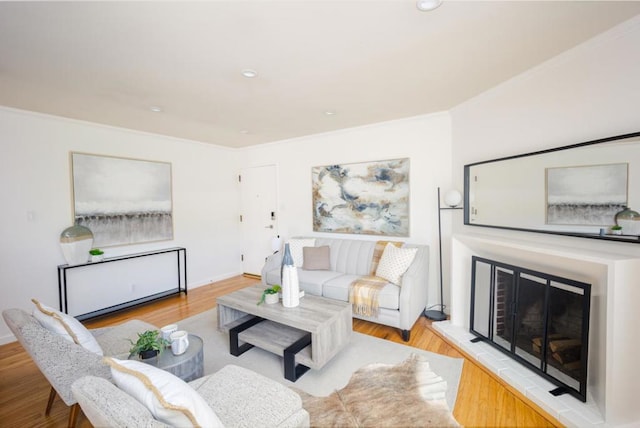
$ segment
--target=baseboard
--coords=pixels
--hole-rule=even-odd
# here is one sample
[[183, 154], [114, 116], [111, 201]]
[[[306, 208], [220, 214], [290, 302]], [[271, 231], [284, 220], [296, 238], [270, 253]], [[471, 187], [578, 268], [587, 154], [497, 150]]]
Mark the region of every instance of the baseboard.
[[17, 341], [16, 337], [12, 334], [7, 334], [9, 335], [1, 336], [0, 339], [0, 346]]

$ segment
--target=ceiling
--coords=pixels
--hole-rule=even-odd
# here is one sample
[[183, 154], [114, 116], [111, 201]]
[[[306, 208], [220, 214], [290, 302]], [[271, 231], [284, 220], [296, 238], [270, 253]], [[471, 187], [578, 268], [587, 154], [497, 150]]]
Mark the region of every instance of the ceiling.
[[[437, 10], [421, 13], [413, 0], [289, 0], [189, 2], [0, 2], [0, 105], [237, 148], [446, 110], [640, 13], [640, 1], [445, 1]], [[259, 75], [251, 79], [241, 76], [242, 69], [254, 69]], [[162, 112], [152, 112], [150, 107], [160, 107]]]

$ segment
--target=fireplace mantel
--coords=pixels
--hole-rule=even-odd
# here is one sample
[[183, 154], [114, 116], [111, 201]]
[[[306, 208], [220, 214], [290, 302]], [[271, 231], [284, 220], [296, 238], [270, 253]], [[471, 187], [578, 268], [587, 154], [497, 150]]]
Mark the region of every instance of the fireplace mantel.
[[[589, 394], [586, 406], [599, 411], [606, 426], [616, 426], [640, 422], [640, 408], [637, 404], [638, 387], [640, 380], [637, 358], [640, 353], [640, 335], [637, 330], [640, 325], [640, 312], [637, 307], [640, 301], [640, 257], [608, 251], [598, 251], [484, 235], [459, 234], [452, 236], [451, 255], [451, 319], [443, 323], [441, 331], [448, 336], [455, 328], [465, 333], [469, 327], [471, 269], [471, 257], [475, 255], [505, 262], [592, 284], [592, 294], [590, 324], [589, 374], [588, 385]], [[541, 406], [560, 421], [557, 409], [546, 408], [545, 403], [553, 401], [545, 399]], [[567, 398], [584, 405], [572, 397]]]

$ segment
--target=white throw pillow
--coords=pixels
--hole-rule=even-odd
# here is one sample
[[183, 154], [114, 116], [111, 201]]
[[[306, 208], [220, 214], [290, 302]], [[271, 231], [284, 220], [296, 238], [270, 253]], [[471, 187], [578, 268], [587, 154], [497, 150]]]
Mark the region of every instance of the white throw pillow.
[[315, 247], [315, 238], [294, 238], [288, 240], [289, 248], [294, 262], [294, 266], [302, 268], [304, 263], [303, 252], [304, 247]]
[[94, 336], [75, 318], [63, 313], [43, 304], [35, 299], [31, 300], [36, 306], [32, 313], [33, 315], [43, 327], [52, 332], [61, 336], [69, 341], [77, 344], [90, 351], [102, 356], [103, 351]]
[[153, 415], [156, 419], [171, 426], [184, 427], [191, 426], [208, 427], [223, 427], [222, 423], [213, 410], [197, 392], [183, 380], [168, 372], [145, 363], [133, 360], [119, 360], [111, 358], [104, 358], [105, 362], [111, 366], [111, 374], [117, 386], [145, 406]]
[[385, 248], [382, 256], [377, 268], [375, 275], [397, 285], [401, 285], [401, 278], [413, 261], [417, 252], [418, 248], [397, 248], [394, 244], [388, 243]]

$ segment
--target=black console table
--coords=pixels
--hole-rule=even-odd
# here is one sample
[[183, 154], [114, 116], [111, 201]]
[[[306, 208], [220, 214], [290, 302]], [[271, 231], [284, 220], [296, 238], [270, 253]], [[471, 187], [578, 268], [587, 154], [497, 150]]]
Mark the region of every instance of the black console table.
[[58, 273], [59, 309], [65, 313], [69, 313], [67, 276], [67, 272], [74, 269], [101, 266], [110, 263], [122, 262], [128, 260], [157, 256], [162, 254], [175, 253], [177, 266], [177, 286], [164, 291], [140, 297], [133, 300], [123, 301], [116, 304], [86, 313], [74, 316], [80, 320], [91, 318], [165, 297], [183, 292], [187, 295], [187, 257], [186, 248], [180, 247], [164, 249], [119, 256], [106, 258], [98, 262], [90, 262], [74, 265], [63, 264], [57, 267]]

